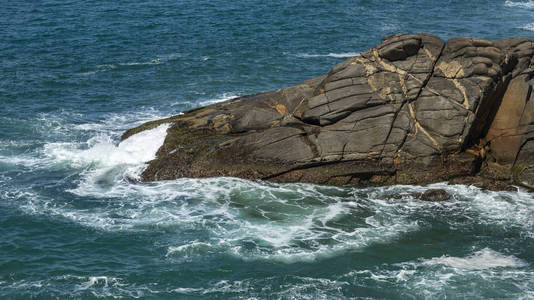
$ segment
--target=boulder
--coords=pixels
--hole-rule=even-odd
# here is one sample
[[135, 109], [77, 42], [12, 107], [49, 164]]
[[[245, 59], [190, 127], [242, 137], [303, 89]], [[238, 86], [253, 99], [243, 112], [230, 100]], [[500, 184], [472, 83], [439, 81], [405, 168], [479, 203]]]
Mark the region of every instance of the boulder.
[[146, 181], [193, 177], [230, 176], [279, 182], [307, 182], [339, 185], [356, 183], [379, 184], [422, 184], [459, 178], [481, 177], [485, 180], [503, 181], [529, 187], [534, 186], [534, 104], [532, 92], [534, 81], [534, 39], [514, 38], [495, 41], [466, 37], [454, 38], [445, 42], [432, 34], [397, 34], [386, 37], [380, 45], [338, 64], [329, 73], [280, 90], [246, 96], [185, 112], [181, 115], [146, 123], [124, 133], [123, 138], [163, 123], [171, 123], [165, 142], [141, 176]]
[[451, 197], [445, 190], [441, 189], [429, 189], [424, 192], [424, 193], [417, 195], [417, 198], [423, 201], [432, 202], [437, 202], [448, 201]]

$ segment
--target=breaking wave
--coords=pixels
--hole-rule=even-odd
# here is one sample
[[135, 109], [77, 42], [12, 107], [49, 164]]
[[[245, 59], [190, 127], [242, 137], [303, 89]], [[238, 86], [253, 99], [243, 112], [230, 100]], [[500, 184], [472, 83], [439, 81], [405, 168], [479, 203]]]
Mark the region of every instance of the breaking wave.
[[312, 54], [304, 53], [298, 54], [295, 56], [300, 57], [306, 58], [317, 57], [325, 57], [344, 58], [348, 58], [356, 56], [360, 56], [360, 53], [358, 52], [348, 52], [346, 53], [338, 53], [318, 54]]
[[484, 249], [477, 251], [471, 255], [466, 257], [452, 257], [447, 255], [423, 261], [422, 264], [431, 266], [440, 265], [447, 267], [463, 270], [480, 270], [503, 267], [524, 267], [528, 265], [527, 263], [513, 256], [507, 256], [487, 248]]
[[508, 7], [513, 7], [530, 9], [534, 9], [534, 1], [512, 1], [506, 0], [508, 1], [505, 1], [504, 5]]
[[529, 31], [534, 31], [534, 23], [531, 23], [527, 24], [522, 27], [521, 28], [521, 29]]
[[[143, 183], [133, 184], [128, 181], [114, 181], [104, 188], [98, 181], [85, 181], [70, 192], [82, 197], [110, 199], [104, 207], [82, 210], [71, 204], [66, 205], [33, 194], [23, 208], [30, 213], [40, 213], [61, 216], [81, 225], [108, 231], [121, 231], [186, 230], [192, 233], [190, 237], [184, 236], [175, 243], [171, 242], [167, 247], [166, 257], [171, 260], [187, 261], [202, 256], [223, 253], [245, 260], [270, 260], [286, 263], [313, 261], [361, 250], [373, 245], [388, 243], [408, 233], [418, 232], [424, 224], [421, 214], [434, 218], [441, 214], [473, 219], [476, 223], [509, 227], [518, 227], [530, 237], [534, 231], [534, 213], [532, 195], [527, 193], [489, 192], [472, 187], [438, 184], [427, 187], [409, 186], [398, 186], [377, 188], [329, 187], [306, 184], [276, 184], [231, 178], [211, 178], [207, 179], [183, 179], [154, 183]], [[444, 188], [454, 195], [464, 195], [449, 203], [427, 203], [416, 200], [410, 195], [428, 188]], [[469, 263], [474, 266], [480, 260], [488, 260], [496, 253], [484, 251], [466, 259], [450, 257], [437, 258], [426, 263]], [[454, 225], [458, 220], [452, 216], [448, 222]]]
[[204, 106], [218, 103], [226, 101], [239, 97], [239, 94], [235, 93], [224, 93], [219, 96], [212, 99], [201, 101], [199, 102], [199, 106]]

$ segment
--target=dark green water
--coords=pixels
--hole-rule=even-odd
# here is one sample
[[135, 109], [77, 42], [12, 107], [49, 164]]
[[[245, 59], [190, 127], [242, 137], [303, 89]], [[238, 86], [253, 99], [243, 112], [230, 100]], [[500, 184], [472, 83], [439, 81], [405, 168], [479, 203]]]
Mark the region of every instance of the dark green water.
[[338, 188], [304, 184], [275, 184], [230, 178], [188, 179], [155, 183], [136, 183], [132, 181], [154, 154], [165, 136], [165, 126], [143, 133], [117, 144], [122, 131], [146, 121], [176, 114], [184, 110], [241, 95], [280, 88], [326, 72], [337, 63], [379, 43], [381, 38], [392, 33], [425, 31], [445, 38], [466, 35], [495, 39], [511, 36], [534, 37], [534, 2], [490, 1], [231, 1], [124, 1], [113, 3], [47, 0], [10, 2], [1, 0], [0, 19], [0, 299], [130, 298], [157, 299], [492, 299], [534, 299], [534, 195], [523, 192], [489, 192], [466, 186], [432, 185], [449, 191], [455, 200], [447, 203], [422, 203], [409, 195], [430, 187], [406, 186], [371, 188], [350, 186]]

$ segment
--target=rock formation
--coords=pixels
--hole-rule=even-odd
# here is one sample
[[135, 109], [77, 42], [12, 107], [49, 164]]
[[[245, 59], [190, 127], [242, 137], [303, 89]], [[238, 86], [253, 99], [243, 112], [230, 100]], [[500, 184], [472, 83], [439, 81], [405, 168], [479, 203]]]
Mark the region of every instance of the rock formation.
[[123, 138], [163, 123], [171, 123], [165, 142], [142, 175], [142, 179], [148, 181], [192, 177], [231, 176], [280, 182], [306, 182], [332, 184], [372, 183], [377, 184], [413, 183], [420, 184], [441, 181], [481, 183], [487, 187], [501, 188], [513, 183], [530, 187], [534, 186], [534, 104], [532, 92], [534, 81], [534, 39], [512, 38], [495, 41], [464, 37], [451, 39], [446, 42], [431, 34], [392, 34], [375, 48], [347, 60], [334, 67], [328, 74], [311, 79], [300, 84], [275, 91], [246, 96], [186, 112], [181, 115], [147, 123], [124, 133]]

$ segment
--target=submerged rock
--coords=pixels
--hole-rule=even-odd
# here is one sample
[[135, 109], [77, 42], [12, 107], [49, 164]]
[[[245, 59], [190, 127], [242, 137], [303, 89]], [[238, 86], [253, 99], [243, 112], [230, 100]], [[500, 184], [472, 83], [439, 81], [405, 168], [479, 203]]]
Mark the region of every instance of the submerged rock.
[[423, 193], [419, 195], [417, 195], [417, 198], [423, 201], [434, 202], [448, 201], [451, 197], [445, 190], [441, 189], [428, 189]]
[[465, 37], [449, 39], [446, 43], [434, 35], [423, 34], [399, 34], [386, 37], [380, 45], [347, 60], [334, 67], [329, 73], [287, 88], [238, 98], [186, 112], [181, 115], [147, 123], [124, 133], [123, 138], [163, 123], [171, 123], [165, 142], [142, 175], [143, 180], [148, 181], [192, 177], [231, 176], [285, 182], [298, 181], [341, 185], [354, 183], [389, 184], [422, 184], [465, 177], [479, 176], [486, 180], [510, 182], [530, 187], [534, 185], [534, 104], [532, 92], [534, 72], [534, 39], [513, 38], [496, 41]]

